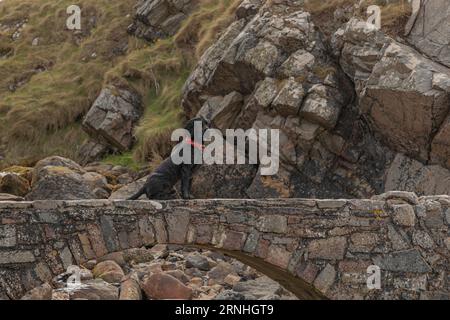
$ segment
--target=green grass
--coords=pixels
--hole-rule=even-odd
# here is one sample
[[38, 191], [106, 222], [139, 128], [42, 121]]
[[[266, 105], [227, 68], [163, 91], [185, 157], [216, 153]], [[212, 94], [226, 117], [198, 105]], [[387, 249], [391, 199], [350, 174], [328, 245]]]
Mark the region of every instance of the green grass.
[[122, 166], [127, 167], [136, 171], [137, 171], [142, 168], [142, 164], [137, 163], [133, 158], [133, 156], [132, 152], [128, 152], [121, 154], [109, 155], [101, 161], [104, 163], [109, 164], [116, 166]]

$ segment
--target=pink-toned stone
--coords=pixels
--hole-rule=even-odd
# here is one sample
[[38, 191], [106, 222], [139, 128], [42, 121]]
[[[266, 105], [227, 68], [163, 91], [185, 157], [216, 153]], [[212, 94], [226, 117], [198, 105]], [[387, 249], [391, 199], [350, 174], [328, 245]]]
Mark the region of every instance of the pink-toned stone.
[[285, 247], [276, 245], [271, 245], [268, 250], [268, 257], [267, 255], [266, 261], [272, 264], [282, 268], [286, 270], [291, 256], [291, 252], [287, 251]]
[[192, 298], [192, 289], [184, 285], [182, 282], [170, 275], [161, 273], [153, 274], [146, 279], [142, 285], [142, 288], [148, 298], [155, 299], [178, 299], [187, 300]]
[[308, 247], [309, 258], [316, 259], [337, 260], [341, 260], [344, 258], [347, 242], [346, 237], [333, 237], [325, 239], [315, 240], [310, 243]]
[[119, 296], [119, 300], [142, 300], [142, 295], [140, 287], [137, 281], [131, 277], [129, 277], [121, 283], [120, 294]]
[[222, 247], [223, 248], [229, 250], [241, 250], [244, 245], [246, 237], [246, 234], [241, 232], [229, 231], [225, 231], [223, 236]]
[[87, 259], [92, 259], [96, 257], [96, 256], [91, 246], [90, 241], [86, 233], [81, 233], [77, 235], [79, 236], [78, 237], [81, 243], [81, 244], [84, 254]]
[[97, 257], [105, 256], [108, 252], [100, 229], [97, 225], [91, 224], [90, 223], [87, 227], [88, 232], [91, 245]]
[[189, 214], [187, 210], [186, 213], [171, 213], [166, 215], [167, 227], [168, 235], [170, 243], [180, 244], [184, 244], [185, 242], [189, 221]]
[[319, 272], [319, 268], [314, 264], [307, 262], [309, 263], [302, 264], [298, 266], [296, 272], [297, 276], [309, 283], [312, 284], [318, 273]]
[[255, 256], [261, 258], [265, 259], [267, 257], [270, 243], [270, 241], [263, 239], [261, 239], [258, 243], [258, 244], [255, 251]]
[[103, 279], [105, 281], [109, 283], [117, 283], [121, 282], [122, 278], [124, 277], [124, 273], [122, 269], [116, 262], [111, 260], [107, 260], [99, 263], [95, 266], [92, 272], [94, 276], [94, 277]]
[[205, 224], [201, 224], [203, 225], [199, 225], [195, 226], [196, 234], [196, 243], [199, 244], [210, 244], [213, 236], [213, 229], [211, 225]]

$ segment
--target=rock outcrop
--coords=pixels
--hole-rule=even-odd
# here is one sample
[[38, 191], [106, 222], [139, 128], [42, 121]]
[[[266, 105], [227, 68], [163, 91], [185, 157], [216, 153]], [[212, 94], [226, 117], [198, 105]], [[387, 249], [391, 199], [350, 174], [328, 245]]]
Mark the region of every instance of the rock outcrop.
[[419, 50], [431, 58], [449, 67], [450, 67], [450, 44], [448, 40], [450, 37], [450, 7], [447, 0], [426, 0], [423, 1], [413, 26], [408, 37], [408, 41]]
[[[427, 162], [430, 157], [430, 148], [435, 145], [434, 138], [449, 113], [450, 105], [450, 69], [446, 68], [423, 56], [417, 51], [386, 36], [381, 32], [369, 27], [366, 22], [354, 19], [348, 23], [344, 29], [337, 32], [337, 36], [341, 38], [335, 51], [340, 52], [339, 58], [343, 69], [355, 83], [361, 112], [368, 117], [374, 129], [392, 149], [406, 154], [423, 162]], [[432, 161], [445, 166], [448, 158], [436, 155]]]
[[[83, 126], [93, 139], [102, 145], [106, 145], [121, 151], [129, 150], [133, 143], [133, 129], [142, 114], [141, 98], [137, 93], [122, 89], [112, 88], [104, 88], [83, 120]], [[99, 151], [96, 151], [95, 154], [96, 156]]]
[[38, 162], [33, 170], [33, 177], [31, 187], [31, 191], [26, 195], [26, 199], [31, 200], [46, 200], [51, 199], [55, 200], [62, 199], [70, 200], [81, 199], [109, 198], [107, 182], [106, 178], [98, 173], [88, 172], [79, 165], [71, 160], [64, 158], [55, 156], [44, 159]]
[[189, 14], [199, 1], [197, 0], [140, 0], [136, 6], [136, 14], [133, 22], [128, 28], [129, 33], [151, 42], [174, 35], [178, 30], [182, 22], [187, 18]]
[[[235, 185], [239, 195], [253, 198], [270, 197], [366, 197], [388, 190], [399, 189], [426, 194], [440, 193], [450, 194], [446, 178], [434, 180], [437, 176], [446, 177], [450, 174], [450, 114], [450, 70], [437, 54], [426, 54], [418, 47], [418, 51], [399, 38], [394, 39], [358, 18], [336, 20], [336, 33], [329, 39], [316, 27], [310, 14], [303, 9], [303, 1], [282, 0], [274, 2], [246, 1], [237, 9], [235, 21], [223, 32], [219, 40], [206, 51], [184, 86], [183, 108], [190, 117], [198, 114], [208, 117], [216, 128], [223, 130], [227, 128], [271, 128], [280, 130], [280, 169], [277, 175], [265, 177], [251, 166], [242, 167], [239, 176], [226, 175], [227, 167], [201, 168], [194, 178], [194, 186], [206, 181], [219, 188], [194, 191], [197, 197], [222, 197], [222, 176], [226, 185]], [[440, 17], [448, 14], [447, 5], [440, 0], [433, 4], [426, 2], [418, 18], [412, 20], [410, 39], [414, 38], [422, 23], [434, 30], [429, 40], [445, 54], [448, 45], [444, 40], [445, 34], [436, 39], [443, 24], [438, 26], [426, 13], [428, 6], [441, 9]], [[420, 180], [412, 178], [412, 172], [434, 172]], [[407, 159], [398, 165], [400, 157]]]

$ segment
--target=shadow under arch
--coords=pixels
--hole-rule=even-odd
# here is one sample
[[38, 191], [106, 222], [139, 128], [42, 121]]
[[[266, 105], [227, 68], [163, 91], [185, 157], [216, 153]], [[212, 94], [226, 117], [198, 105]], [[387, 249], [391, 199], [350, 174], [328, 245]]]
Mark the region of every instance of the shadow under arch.
[[304, 280], [291, 274], [287, 271], [281, 268], [264, 261], [263, 259], [251, 256], [239, 251], [234, 251], [223, 249], [210, 245], [193, 245], [189, 244], [183, 246], [198, 249], [205, 249], [222, 253], [239, 261], [255, 269], [266, 276], [279, 283], [286, 289], [294, 294], [298, 298], [301, 300], [329, 300], [322, 293]]

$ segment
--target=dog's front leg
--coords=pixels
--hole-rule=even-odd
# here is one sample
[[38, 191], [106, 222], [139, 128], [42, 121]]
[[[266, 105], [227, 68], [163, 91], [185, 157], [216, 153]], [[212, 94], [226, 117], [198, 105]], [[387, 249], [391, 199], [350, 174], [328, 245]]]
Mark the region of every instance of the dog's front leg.
[[192, 173], [192, 166], [188, 165], [182, 165], [181, 172], [181, 188], [182, 198], [185, 199], [192, 199], [191, 192], [190, 194], [191, 189]]

